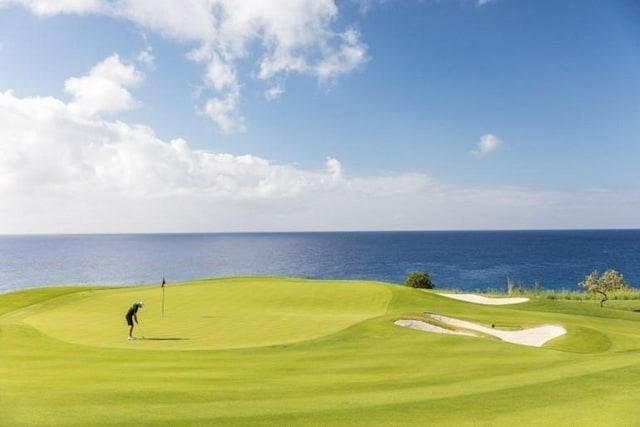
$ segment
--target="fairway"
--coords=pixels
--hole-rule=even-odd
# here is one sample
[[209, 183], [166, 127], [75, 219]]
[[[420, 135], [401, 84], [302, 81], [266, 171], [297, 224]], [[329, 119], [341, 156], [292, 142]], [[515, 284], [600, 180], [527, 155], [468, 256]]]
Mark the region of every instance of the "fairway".
[[[78, 287], [43, 288], [0, 295], [0, 425], [21, 426], [151, 425], [308, 426], [323, 425], [528, 426], [640, 426], [640, 332], [640, 313], [613, 305], [600, 309], [597, 302], [534, 300], [518, 305], [485, 306], [395, 285], [360, 281], [319, 281], [284, 278], [247, 277], [196, 281], [166, 286], [163, 317], [161, 287], [98, 288]], [[434, 322], [428, 312], [513, 332], [543, 324], [561, 325], [567, 332], [537, 348], [506, 342], [492, 336], [443, 335], [395, 326], [398, 319]], [[145, 301], [135, 333], [143, 339], [128, 342], [124, 314], [133, 301]]]

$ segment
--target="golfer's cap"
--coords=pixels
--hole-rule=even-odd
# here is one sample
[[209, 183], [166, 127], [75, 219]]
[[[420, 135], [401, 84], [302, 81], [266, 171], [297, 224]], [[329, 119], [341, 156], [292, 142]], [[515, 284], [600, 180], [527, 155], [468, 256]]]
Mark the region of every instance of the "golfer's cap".
[[141, 301], [137, 303], [139, 304], [138, 305], [141, 307], [145, 306], [143, 305], [145, 304]]

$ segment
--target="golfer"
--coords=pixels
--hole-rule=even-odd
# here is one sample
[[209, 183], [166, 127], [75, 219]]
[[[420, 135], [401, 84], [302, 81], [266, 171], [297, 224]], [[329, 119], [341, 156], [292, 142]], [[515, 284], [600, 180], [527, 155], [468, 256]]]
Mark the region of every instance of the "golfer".
[[125, 316], [127, 323], [129, 327], [129, 331], [128, 340], [133, 340], [137, 339], [133, 336], [134, 323], [134, 319], [136, 324], [138, 324], [137, 313], [140, 308], [144, 306], [144, 302], [136, 302], [130, 307]]

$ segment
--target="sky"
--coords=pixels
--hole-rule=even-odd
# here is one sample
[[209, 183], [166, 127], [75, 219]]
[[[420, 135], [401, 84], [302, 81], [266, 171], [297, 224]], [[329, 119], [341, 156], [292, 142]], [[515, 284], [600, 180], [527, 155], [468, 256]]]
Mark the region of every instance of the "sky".
[[0, 234], [198, 232], [640, 228], [640, 2], [633, 0], [175, 0], [0, 0]]

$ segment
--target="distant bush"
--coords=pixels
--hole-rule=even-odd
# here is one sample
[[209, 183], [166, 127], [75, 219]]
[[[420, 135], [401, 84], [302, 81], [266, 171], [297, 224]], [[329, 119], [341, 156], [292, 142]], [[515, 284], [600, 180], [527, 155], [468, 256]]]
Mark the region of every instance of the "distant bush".
[[612, 292], [609, 296], [609, 300], [640, 300], [640, 289], [632, 288], [631, 287], [626, 289]]
[[436, 288], [427, 272], [411, 272], [407, 277], [405, 281], [405, 286], [415, 288], [428, 289], [432, 289]]
[[557, 290], [545, 290], [535, 295], [540, 298], [552, 300], [564, 300], [583, 301], [591, 299], [591, 295], [583, 292], [564, 289], [559, 289]]
[[536, 280], [532, 286], [528, 286], [525, 284], [516, 282], [511, 279], [507, 276], [507, 293], [509, 296], [520, 295], [539, 295], [543, 290], [542, 285]]

